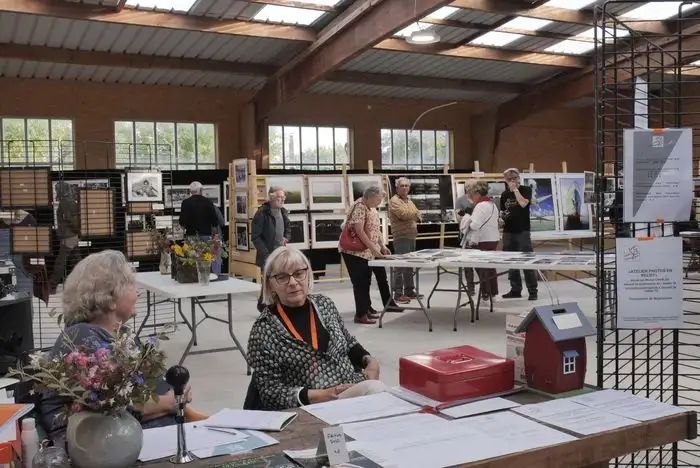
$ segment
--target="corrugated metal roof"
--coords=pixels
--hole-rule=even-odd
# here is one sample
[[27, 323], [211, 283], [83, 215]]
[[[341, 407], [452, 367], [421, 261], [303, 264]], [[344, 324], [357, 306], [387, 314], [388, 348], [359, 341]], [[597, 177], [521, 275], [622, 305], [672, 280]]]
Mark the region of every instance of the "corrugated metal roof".
[[343, 70], [372, 73], [382, 73], [417, 76], [426, 76], [459, 79], [481, 80], [514, 83], [535, 83], [561, 72], [562, 68], [540, 65], [462, 58], [379, 50], [368, 50], [342, 67]]
[[259, 90], [267, 80], [263, 77], [258, 77], [209, 72], [181, 70], [146, 69], [58, 64], [18, 60], [0, 60], [0, 77], [19, 78], [31, 78], [74, 81], [72, 80], [114, 83], [210, 87], [233, 88], [243, 90]]
[[281, 65], [306, 45], [297, 41], [289, 41], [259, 37], [250, 37], [161, 28], [135, 26], [58, 18], [26, 14], [0, 13], [0, 42], [75, 49], [162, 56], [207, 59], [235, 62]]
[[449, 16], [449, 20], [455, 20], [467, 23], [475, 23], [479, 24], [492, 25], [508, 17], [505, 15], [480, 11], [465, 9], [461, 9]]
[[309, 93], [318, 94], [384, 97], [403, 99], [421, 99], [440, 100], [475, 101], [499, 103], [512, 99], [516, 95], [478, 92], [479, 91], [465, 91], [445, 89], [431, 89], [396, 87], [350, 83], [330, 82], [322, 81], [312, 86], [308, 91]]
[[[213, 17], [221, 19], [234, 19], [239, 17], [247, 7], [251, 6], [251, 2], [231, 0], [198, 0], [188, 14], [195, 16], [202, 16]], [[264, 5], [261, 4], [257, 4], [257, 10], [259, 11]]]
[[440, 42], [443, 43], [458, 44], [463, 42], [466, 38], [481, 33], [478, 30], [461, 28], [439, 25], [430, 25], [428, 29], [436, 32], [440, 37]]
[[120, 0], [64, 0], [73, 3], [78, 3], [92, 5], [99, 5], [109, 7], [116, 7], [119, 3]]

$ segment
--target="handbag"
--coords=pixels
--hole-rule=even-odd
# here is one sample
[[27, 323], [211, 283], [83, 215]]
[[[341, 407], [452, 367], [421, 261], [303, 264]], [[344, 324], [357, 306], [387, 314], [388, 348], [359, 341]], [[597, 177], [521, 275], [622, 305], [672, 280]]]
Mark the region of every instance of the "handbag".
[[474, 237], [478, 235], [485, 225], [493, 218], [494, 214], [498, 211], [495, 205], [492, 202], [492, 212], [488, 219], [481, 225], [479, 229], [475, 230], [471, 230], [467, 234], [467, 245], [472, 246], [478, 245], [478, 236], [476, 240]]
[[356, 204], [352, 209], [345, 223], [345, 225], [341, 233], [339, 240], [339, 247], [343, 250], [356, 252], [366, 250], [367, 248], [354, 231], [352, 224], [348, 222], [352, 217]]

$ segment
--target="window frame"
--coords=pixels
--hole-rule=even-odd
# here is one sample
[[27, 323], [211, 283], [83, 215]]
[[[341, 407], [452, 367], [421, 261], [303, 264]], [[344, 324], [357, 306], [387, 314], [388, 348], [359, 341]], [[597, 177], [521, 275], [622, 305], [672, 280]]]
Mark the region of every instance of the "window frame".
[[[64, 117], [24, 117], [5, 115], [0, 117], [0, 167], [46, 167], [46, 164], [37, 164], [29, 160], [30, 147], [29, 145], [31, 141], [44, 141], [42, 140], [31, 140], [27, 138], [28, 134], [28, 121], [34, 120], [41, 121], [47, 121], [48, 125], [48, 144], [48, 166], [53, 170], [65, 171], [68, 170], [75, 170], [76, 157], [75, 152], [75, 119]], [[23, 163], [13, 163], [5, 160], [5, 156], [4, 120], [22, 120], [24, 137], [23, 141], [24, 151], [24, 159]], [[70, 122], [70, 134], [68, 139], [62, 140], [53, 140], [53, 128], [52, 121]], [[67, 161], [54, 160], [54, 146], [63, 141], [71, 142], [71, 158]]]
[[576, 356], [563, 356], [563, 373], [564, 375], [568, 375], [576, 373]]
[[[389, 170], [397, 170], [438, 171], [443, 169], [445, 163], [438, 163], [438, 132], [445, 132], [447, 136], [447, 163], [450, 169], [453, 168], [454, 162], [453, 139], [453, 131], [445, 129], [416, 129], [416, 130], [396, 128], [380, 128], [380, 146], [382, 143], [382, 133], [387, 131], [390, 132], [390, 140], [391, 163], [384, 165], [384, 153], [383, 148], [380, 148], [381, 156], [380, 154], [381, 168]], [[396, 156], [394, 152], [394, 144], [395, 132], [403, 132], [406, 143], [405, 164], [401, 163], [395, 163]], [[420, 151], [420, 164], [409, 164], [409, 134], [413, 132], [418, 132], [418, 147]], [[425, 163], [424, 146], [423, 140], [425, 131], [433, 134], [433, 147], [435, 163]]]
[[[115, 157], [115, 169], [122, 169], [141, 166], [137, 159], [138, 146], [149, 145], [155, 149], [149, 162], [149, 167], [155, 167], [165, 170], [209, 170], [218, 168], [218, 154], [217, 125], [213, 122], [141, 120], [118, 119], [113, 121]], [[178, 158], [178, 129], [179, 125], [193, 125], [194, 163], [180, 162]], [[198, 129], [200, 125], [213, 125], [213, 139], [214, 159], [212, 163], [199, 161], [200, 155], [199, 148]], [[150, 144], [136, 143], [136, 132], [137, 124], [151, 124], [154, 143]], [[166, 143], [158, 143], [157, 130], [159, 124], [173, 125], [173, 145]], [[117, 124], [129, 123], [131, 127], [131, 143], [122, 143], [117, 141]], [[162, 164], [158, 159], [160, 154], [159, 147], [172, 146], [170, 152], [170, 161]], [[129, 162], [119, 161], [117, 149], [121, 145], [129, 146]]]
[[[349, 127], [326, 125], [298, 125], [276, 124], [268, 124], [267, 129], [266, 148], [268, 159], [268, 169], [283, 170], [311, 171], [315, 172], [340, 171], [346, 165], [350, 170], [353, 166], [353, 144], [352, 129]], [[285, 128], [295, 128], [299, 136], [299, 162], [286, 162]], [[319, 129], [331, 129], [333, 137], [332, 143], [333, 155], [333, 163], [322, 163], [318, 160], [320, 156]], [[315, 163], [303, 162], [303, 147], [302, 129], [311, 128], [315, 129], [315, 150], [316, 154]], [[270, 149], [270, 136], [272, 127], [280, 127], [282, 134], [282, 163], [272, 162], [272, 157]], [[336, 149], [336, 132], [339, 130], [347, 130], [347, 147], [345, 150], [347, 154], [347, 162], [338, 162], [338, 155]]]

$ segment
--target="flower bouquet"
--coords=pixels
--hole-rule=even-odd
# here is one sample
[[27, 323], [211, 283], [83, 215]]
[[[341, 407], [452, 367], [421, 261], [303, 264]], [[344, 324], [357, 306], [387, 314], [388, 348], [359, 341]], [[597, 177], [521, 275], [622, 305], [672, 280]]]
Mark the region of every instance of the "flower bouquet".
[[217, 259], [223, 258], [227, 258], [228, 254], [225, 246], [218, 235], [215, 235], [211, 238], [204, 239], [198, 238], [189, 238], [181, 245], [175, 244], [171, 248], [177, 262], [176, 269], [176, 280], [181, 283], [193, 283], [198, 281], [203, 284], [208, 284], [211, 270], [211, 262]]
[[170, 254], [173, 243], [173, 239], [171, 235], [168, 235], [167, 230], [163, 229], [156, 229], [152, 228], [148, 230], [149, 236], [151, 243], [149, 249], [149, 253], [156, 255], [160, 255], [159, 271], [163, 274], [170, 274], [171, 266], [171, 256]]

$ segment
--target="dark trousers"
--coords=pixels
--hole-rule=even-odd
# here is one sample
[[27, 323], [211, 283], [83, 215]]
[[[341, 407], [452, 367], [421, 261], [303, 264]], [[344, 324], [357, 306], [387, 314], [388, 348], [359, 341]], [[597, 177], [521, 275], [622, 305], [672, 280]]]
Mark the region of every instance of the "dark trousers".
[[[477, 271], [481, 285], [481, 290], [482, 296], [498, 296], [498, 278], [496, 269], [489, 269], [479, 268]], [[496, 251], [498, 246], [498, 241], [493, 241], [491, 242], [479, 242], [478, 246], [480, 250], [489, 251]]]
[[[413, 276], [414, 274], [414, 270], [410, 268], [396, 268], [394, 272], [394, 285], [393, 285], [395, 294], [400, 295], [408, 293], [414, 293], [415, 288]], [[416, 250], [416, 238], [394, 238], [393, 242], [394, 248], [394, 252], [397, 254], [405, 254], [413, 252]]]
[[371, 304], [370, 291], [371, 277], [373, 272], [380, 291], [383, 304], [388, 304], [391, 299], [391, 294], [386, 273], [386, 269], [381, 267], [370, 267], [366, 259], [350, 254], [342, 253], [342, 255], [352, 283], [356, 309], [356, 317], [362, 317], [367, 314]]
[[[508, 233], [503, 232], [503, 251], [522, 252], [533, 252], [530, 232]], [[515, 270], [511, 269], [508, 275], [511, 287], [511, 291], [515, 293], [521, 293], [523, 288], [520, 270]], [[525, 270], [523, 273], [525, 277], [525, 282], [529, 293], [537, 293], [538, 286], [536, 272], [533, 270]]]

